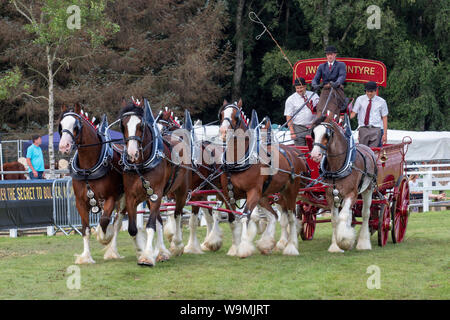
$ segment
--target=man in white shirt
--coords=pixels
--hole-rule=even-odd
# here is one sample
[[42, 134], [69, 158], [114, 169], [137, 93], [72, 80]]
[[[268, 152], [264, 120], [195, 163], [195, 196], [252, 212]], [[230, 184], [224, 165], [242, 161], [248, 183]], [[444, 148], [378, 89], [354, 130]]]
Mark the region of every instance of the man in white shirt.
[[387, 143], [387, 135], [388, 109], [386, 101], [382, 98], [376, 95], [377, 86], [375, 82], [370, 81], [365, 84], [366, 94], [358, 97], [351, 113], [350, 118], [354, 118], [358, 114], [358, 129], [359, 143], [364, 144], [370, 147], [381, 147], [383, 143]]
[[[294, 141], [295, 145], [302, 146], [306, 146], [306, 135], [311, 135], [311, 130], [310, 128], [312, 123], [315, 119], [315, 115], [313, 113], [319, 101], [319, 97], [316, 93], [306, 90], [306, 82], [304, 78], [296, 78], [294, 84], [296, 92], [289, 96], [285, 103], [285, 109], [284, 114], [286, 118], [291, 137]], [[307, 100], [308, 104], [304, 105]]]

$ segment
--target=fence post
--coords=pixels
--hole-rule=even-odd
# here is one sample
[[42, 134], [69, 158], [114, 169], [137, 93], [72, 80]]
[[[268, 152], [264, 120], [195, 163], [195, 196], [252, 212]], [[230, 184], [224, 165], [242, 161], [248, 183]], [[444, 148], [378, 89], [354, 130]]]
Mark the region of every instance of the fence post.
[[48, 226], [47, 229], [47, 236], [53, 236], [55, 234], [55, 230], [54, 226]]
[[423, 212], [425, 212], [429, 211], [429, 197], [430, 191], [427, 189], [432, 186], [431, 172], [430, 171], [426, 171], [428, 172], [424, 175], [424, 181], [423, 200]]
[[18, 229], [11, 229], [9, 230], [10, 232], [10, 237], [13, 238], [17, 238], [18, 234]]

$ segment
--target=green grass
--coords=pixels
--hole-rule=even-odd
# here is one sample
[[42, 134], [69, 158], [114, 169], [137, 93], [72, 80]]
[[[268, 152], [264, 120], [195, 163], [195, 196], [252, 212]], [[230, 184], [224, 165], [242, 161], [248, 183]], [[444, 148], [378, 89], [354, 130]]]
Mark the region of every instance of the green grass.
[[[103, 261], [102, 246], [95, 241], [91, 240], [91, 251], [96, 264], [81, 266], [81, 290], [71, 290], [65, 285], [69, 275], [66, 270], [74, 263], [74, 253], [82, 253], [82, 238], [78, 235], [49, 237], [45, 236], [27, 236], [13, 239], [6, 237], [0, 238], [0, 299], [450, 299], [449, 277], [450, 263], [450, 211], [411, 213], [404, 243], [394, 245], [391, 241], [383, 248], [377, 246], [377, 234], [372, 235], [372, 252], [349, 251], [343, 254], [333, 254], [326, 252], [330, 243], [331, 227], [329, 223], [317, 225], [314, 241], [299, 241], [300, 257], [289, 257], [276, 253], [269, 256], [255, 255], [246, 259], [226, 256], [231, 243], [228, 224], [221, 224], [225, 237], [224, 246], [218, 252], [199, 255], [184, 255], [150, 268], [137, 266], [133, 242], [126, 232], [120, 232], [119, 251], [126, 258], [114, 261]], [[368, 289], [366, 284], [369, 277], [367, 267], [377, 265], [381, 271], [381, 289]], [[199, 231], [202, 240], [206, 230], [202, 226]], [[187, 243], [188, 229], [184, 227], [184, 239]]]

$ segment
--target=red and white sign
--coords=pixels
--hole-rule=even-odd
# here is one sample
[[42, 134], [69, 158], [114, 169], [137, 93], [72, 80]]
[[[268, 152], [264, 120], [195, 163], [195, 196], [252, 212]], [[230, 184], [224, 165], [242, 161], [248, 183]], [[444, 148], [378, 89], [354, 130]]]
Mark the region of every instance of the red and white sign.
[[[346, 78], [346, 82], [365, 83], [369, 81], [373, 81], [377, 83], [378, 86], [386, 87], [387, 81], [387, 70], [385, 64], [379, 61], [354, 58], [342, 58], [340, 57], [335, 60], [343, 62], [346, 64], [346, 69], [347, 73]], [[293, 81], [298, 77], [301, 77], [305, 79], [306, 83], [311, 83], [311, 82], [315, 75], [319, 65], [326, 62], [326, 58], [316, 58], [312, 59], [299, 60], [294, 66]]]

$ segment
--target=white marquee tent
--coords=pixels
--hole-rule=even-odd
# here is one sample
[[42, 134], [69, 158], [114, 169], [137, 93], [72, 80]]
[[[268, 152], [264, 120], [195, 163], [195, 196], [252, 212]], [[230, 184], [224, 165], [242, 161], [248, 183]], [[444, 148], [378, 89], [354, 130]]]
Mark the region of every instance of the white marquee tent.
[[[425, 131], [427, 132], [415, 131], [391, 130], [388, 129], [388, 144], [394, 144], [402, 142], [404, 137], [411, 137], [412, 142], [408, 147], [408, 151], [406, 155], [406, 161], [420, 161], [443, 160], [450, 160], [450, 132], [446, 131]], [[210, 126], [202, 127], [196, 126], [196, 133], [197, 137], [205, 137], [202, 139], [209, 139], [218, 135], [219, 126]], [[289, 131], [283, 131], [273, 130], [281, 143], [290, 139]], [[358, 131], [353, 131], [356, 141], [358, 136]], [[292, 144], [292, 142], [286, 142], [286, 144]]]

